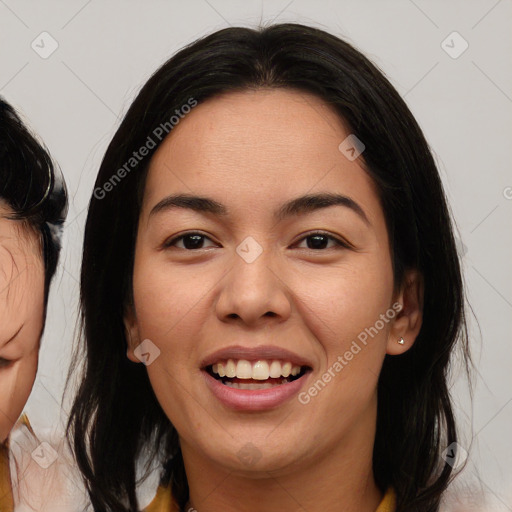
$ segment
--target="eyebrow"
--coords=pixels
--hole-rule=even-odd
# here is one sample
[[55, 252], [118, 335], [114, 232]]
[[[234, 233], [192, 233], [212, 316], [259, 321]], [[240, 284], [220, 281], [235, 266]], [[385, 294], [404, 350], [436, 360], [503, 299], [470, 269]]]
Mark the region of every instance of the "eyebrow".
[[[368, 226], [372, 226], [366, 214], [360, 205], [348, 196], [332, 193], [319, 193], [306, 195], [295, 198], [285, 203], [274, 212], [274, 216], [276, 220], [281, 221], [289, 217], [307, 214], [322, 209], [333, 206], [344, 206], [354, 211]], [[150, 212], [149, 218], [158, 213], [171, 210], [177, 208], [189, 209], [201, 213], [206, 213], [214, 215], [218, 217], [225, 217], [229, 215], [229, 211], [226, 206], [210, 198], [186, 194], [176, 194], [164, 198], [155, 205]]]

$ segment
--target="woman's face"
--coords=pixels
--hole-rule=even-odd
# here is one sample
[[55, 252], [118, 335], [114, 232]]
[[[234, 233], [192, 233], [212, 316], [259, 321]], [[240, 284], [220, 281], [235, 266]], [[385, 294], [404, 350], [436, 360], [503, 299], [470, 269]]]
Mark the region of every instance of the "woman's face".
[[45, 273], [39, 242], [35, 234], [19, 221], [11, 220], [5, 217], [14, 213], [4, 202], [0, 201], [0, 390], [0, 442], [4, 442], [21, 413], [31, 391], [37, 370], [39, 342], [43, 326]]
[[[397, 310], [407, 297], [393, 294], [393, 278], [387, 229], [376, 189], [346, 138], [350, 135], [336, 114], [316, 96], [289, 90], [260, 90], [226, 94], [200, 104], [181, 120], [154, 155], [148, 174], [137, 236], [133, 279], [134, 311], [125, 318], [131, 344], [127, 356], [135, 362], [144, 360], [156, 398], [179, 433], [185, 462], [194, 458], [237, 471], [292, 471], [347, 447], [371, 457], [376, 411], [376, 385], [385, 354], [407, 351], [420, 327]], [[320, 198], [307, 201], [300, 198], [325, 194], [345, 196], [330, 206]], [[287, 383], [275, 376], [291, 372], [300, 376]], [[202, 199], [176, 200], [175, 195], [195, 196]], [[404, 346], [396, 344], [401, 335], [408, 341]], [[224, 369], [229, 378], [220, 379]]]

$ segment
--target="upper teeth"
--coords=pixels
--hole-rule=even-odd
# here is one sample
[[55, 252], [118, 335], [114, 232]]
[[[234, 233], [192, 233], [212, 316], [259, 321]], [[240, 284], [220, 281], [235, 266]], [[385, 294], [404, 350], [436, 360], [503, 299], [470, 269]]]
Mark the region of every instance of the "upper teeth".
[[281, 362], [277, 360], [268, 361], [264, 360], [259, 360], [252, 363], [247, 360], [237, 360], [229, 359], [226, 361], [217, 363], [212, 365], [212, 371], [222, 377], [246, 379], [264, 380], [271, 378], [287, 377], [291, 375], [295, 376], [299, 374], [301, 370], [300, 366], [295, 366], [290, 362]]

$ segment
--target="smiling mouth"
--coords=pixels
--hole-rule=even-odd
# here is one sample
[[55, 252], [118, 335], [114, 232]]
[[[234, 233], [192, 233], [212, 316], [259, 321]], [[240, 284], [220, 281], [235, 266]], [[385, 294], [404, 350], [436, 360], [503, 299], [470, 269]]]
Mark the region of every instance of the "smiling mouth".
[[290, 363], [283, 363], [279, 361], [273, 361], [269, 362], [259, 360], [252, 363], [246, 360], [235, 361], [231, 359], [207, 366], [204, 370], [212, 377], [227, 387], [243, 390], [259, 390], [268, 389], [286, 384], [302, 378], [311, 368], [307, 366], [294, 366]]

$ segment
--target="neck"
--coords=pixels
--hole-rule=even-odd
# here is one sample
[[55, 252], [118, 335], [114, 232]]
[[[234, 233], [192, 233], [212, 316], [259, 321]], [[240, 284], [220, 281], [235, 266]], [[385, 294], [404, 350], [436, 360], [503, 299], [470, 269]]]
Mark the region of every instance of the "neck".
[[226, 512], [281, 512], [285, 510], [306, 510], [310, 512], [318, 512], [328, 510], [344, 512], [375, 512], [383, 497], [374, 480], [372, 465], [373, 443], [375, 432], [375, 422], [366, 422], [366, 426], [360, 425], [333, 446], [329, 446], [322, 452], [316, 452], [297, 461], [293, 465], [277, 470], [264, 470], [251, 472], [222, 467], [182, 442], [182, 450], [189, 487], [190, 500], [184, 511], [213, 512], [220, 510]]

